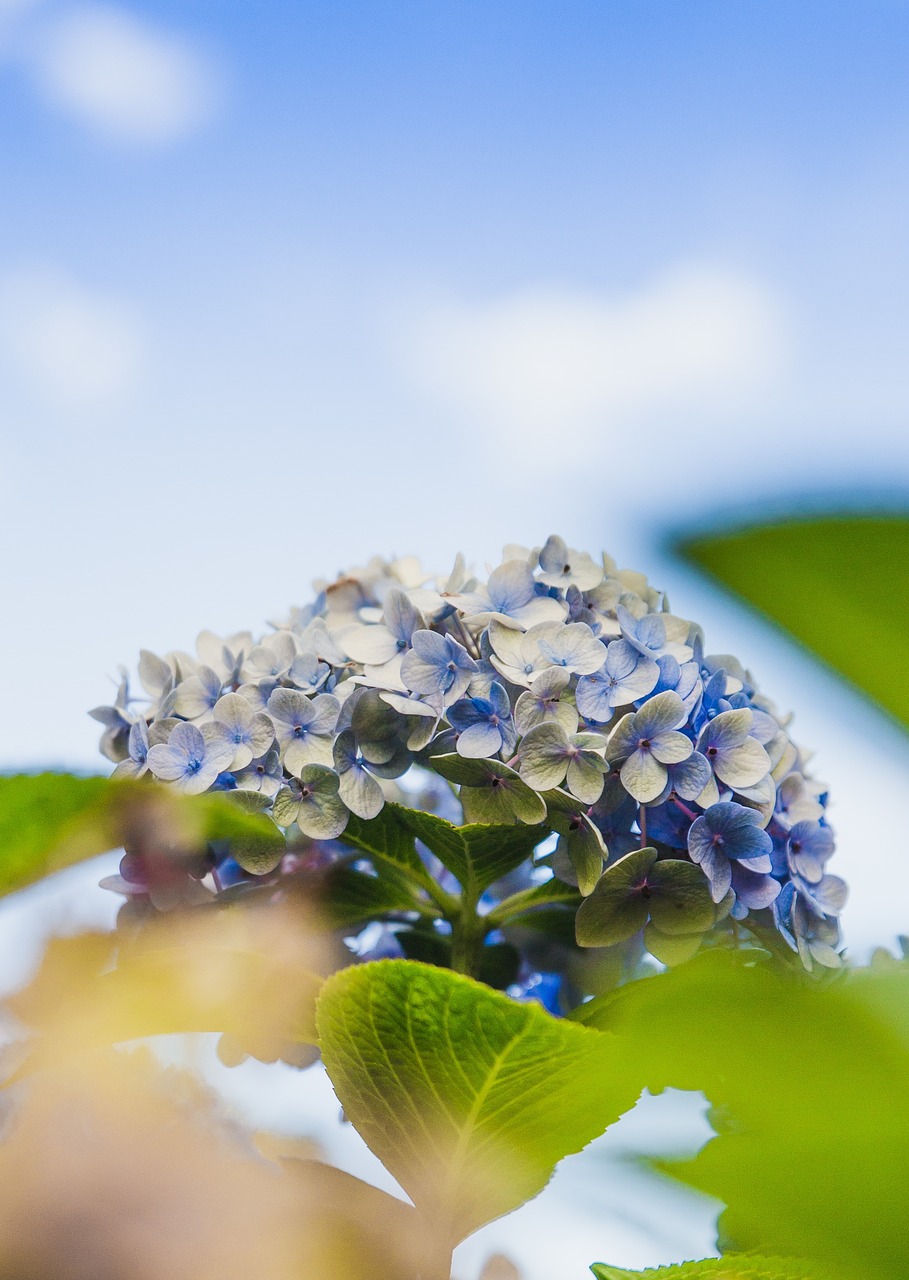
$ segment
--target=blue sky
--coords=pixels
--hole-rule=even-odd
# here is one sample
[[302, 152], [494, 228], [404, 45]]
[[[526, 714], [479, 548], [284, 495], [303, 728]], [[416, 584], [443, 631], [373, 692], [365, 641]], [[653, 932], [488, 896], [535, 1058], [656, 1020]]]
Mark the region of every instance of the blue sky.
[[[905, 3], [527, 3], [186, 5], [68, 0], [0, 0], [0, 96], [8, 122], [0, 137], [0, 422], [4, 484], [0, 523], [5, 545], [28, 549], [5, 564], [10, 717], [19, 728], [3, 747], [4, 763], [91, 762], [93, 733], [81, 710], [104, 698], [107, 675], [139, 648], [187, 645], [199, 629], [252, 626], [306, 594], [310, 579], [376, 552], [414, 551], [443, 568], [458, 547], [483, 563], [507, 540], [541, 541], [551, 528], [652, 571], [663, 529], [736, 507], [832, 489], [906, 489], [909, 301], [906, 55], [909, 9]], [[63, 626], [67, 658], [42, 717], [28, 713], [37, 694], [17, 673], [23, 631], [35, 665], [56, 670]]]
[[71, 0], [0, 0], [0, 93], [9, 125], [0, 135], [0, 418], [3, 488], [5, 722], [0, 765], [96, 767], [95, 727], [84, 710], [107, 699], [118, 663], [134, 663], [138, 648], [190, 647], [198, 630], [257, 627], [308, 596], [310, 580], [377, 553], [416, 553], [441, 572], [459, 548], [482, 566], [510, 540], [533, 544], [558, 529], [576, 546], [602, 547], [670, 589], [676, 612], [702, 619], [717, 650], [742, 652], [768, 690], [829, 742], [818, 768], [840, 787], [841, 825], [862, 826], [850, 770], [857, 731], [879, 792], [903, 742], [848, 694], [801, 666], [788, 648], [664, 557], [663, 534], [732, 510], [802, 506], [818, 493], [908, 492], [909, 440], [906, 75], [909, 6], [901, 3], [527, 3], [185, 5]]
[[189, 647], [200, 629], [256, 628], [308, 596], [310, 580], [377, 553], [415, 553], [442, 571], [460, 547], [479, 564], [496, 559], [503, 542], [540, 542], [555, 529], [576, 546], [603, 547], [670, 590], [675, 612], [705, 621], [713, 648], [739, 652], [800, 727], [834, 793], [840, 868], [854, 884], [846, 931], [859, 949], [907, 927], [909, 877], [870, 832], [901, 828], [907, 742], [889, 723], [664, 554], [664, 532], [740, 507], [752, 512], [825, 494], [909, 493], [909, 163], [909, 4], [888, 0], [836, 3], [649, 0], [238, 4], [0, 0], [0, 534], [4, 544], [0, 767], [97, 766], [95, 726], [84, 710], [107, 699], [118, 662], [134, 663], [138, 649]]

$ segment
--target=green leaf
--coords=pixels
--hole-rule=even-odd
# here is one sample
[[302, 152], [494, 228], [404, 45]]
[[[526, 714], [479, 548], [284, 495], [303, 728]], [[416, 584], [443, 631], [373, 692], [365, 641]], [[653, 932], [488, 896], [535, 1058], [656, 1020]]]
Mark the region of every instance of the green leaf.
[[555, 877], [530, 889], [523, 890], [502, 900], [489, 914], [486, 919], [497, 926], [521, 917], [530, 917], [542, 908], [553, 905], [580, 906], [582, 899], [578, 890]]
[[901, 585], [902, 568], [909, 560], [909, 520], [904, 516], [866, 516], [844, 515], [804, 520], [792, 520], [684, 540], [680, 548], [686, 556], [768, 616], [827, 663], [867, 693], [905, 725], [909, 726], [909, 685], [905, 678], [905, 639], [909, 625], [909, 595]]
[[46, 773], [34, 776], [22, 775], [0, 778], [0, 892], [8, 893], [33, 882], [52, 872], [116, 846], [116, 832], [105, 803], [112, 784], [105, 778]]
[[245, 808], [228, 793], [188, 797], [150, 781], [78, 776], [62, 773], [0, 777], [0, 894], [13, 892], [55, 871], [122, 845], [137, 831], [158, 836], [163, 847], [196, 851], [212, 840], [227, 840], [236, 859], [258, 874], [277, 865], [284, 848], [283, 838], [269, 818]]
[[328, 981], [319, 1000], [317, 1019], [324, 1062], [346, 1114], [449, 1248], [483, 1224], [513, 1209], [543, 1189], [558, 1159], [583, 1147], [634, 1102], [638, 1091], [624, 1080], [614, 1087], [610, 1078], [616, 1061], [613, 1040], [550, 1016], [537, 1006], [519, 1004], [463, 976], [410, 961], [381, 961], [343, 970]]
[[404, 826], [425, 844], [454, 875], [468, 894], [477, 897], [491, 884], [514, 869], [531, 856], [534, 849], [549, 833], [545, 826], [473, 824], [460, 827], [432, 814], [394, 805], [397, 817]]
[[343, 835], [344, 843], [420, 879], [425, 875], [425, 868], [415, 849], [413, 833], [402, 823], [397, 805], [387, 803], [375, 818], [364, 820], [351, 813]]
[[366, 923], [392, 913], [413, 911], [416, 906], [413, 894], [401, 880], [381, 874], [373, 875], [344, 866], [331, 868], [326, 876], [319, 899], [320, 915], [330, 927], [343, 928]]
[[792, 1258], [766, 1257], [751, 1255], [731, 1255], [642, 1271], [632, 1271], [600, 1263], [592, 1265], [591, 1270], [597, 1280], [833, 1280], [819, 1272], [809, 1263]]
[[719, 1134], [692, 1161], [660, 1164], [664, 1171], [722, 1200], [728, 1207], [721, 1220], [723, 1235], [739, 1249], [756, 1249], [806, 1257], [838, 1280], [905, 1280], [905, 1175], [909, 1138], [909, 1054], [905, 1011], [909, 1003], [909, 969], [847, 973], [830, 983], [818, 983], [742, 954], [707, 951], [676, 970], [623, 987], [610, 999], [588, 1003], [585, 1024], [614, 1030], [624, 1045], [623, 1060], [640, 1073], [639, 1081], [655, 1092], [667, 1086], [703, 1090], [720, 1115]]

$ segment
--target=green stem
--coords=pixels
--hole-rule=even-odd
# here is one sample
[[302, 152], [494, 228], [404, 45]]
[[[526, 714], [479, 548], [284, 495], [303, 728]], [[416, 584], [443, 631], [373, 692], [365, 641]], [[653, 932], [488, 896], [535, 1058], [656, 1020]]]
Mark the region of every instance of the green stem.
[[488, 918], [481, 918], [476, 911], [476, 897], [464, 890], [458, 913], [451, 918], [452, 930], [452, 956], [451, 965], [453, 970], [474, 978], [478, 976], [484, 940], [490, 928]]
[[565, 896], [561, 899], [554, 897], [547, 901], [541, 901], [538, 895], [539, 886], [519, 891], [503, 900], [484, 917], [486, 928], [490, 931], [510, 922], [525, 912], [540, 908], [563, 904], [577, 906], [581, 900], [579, 892], [565, 884]]

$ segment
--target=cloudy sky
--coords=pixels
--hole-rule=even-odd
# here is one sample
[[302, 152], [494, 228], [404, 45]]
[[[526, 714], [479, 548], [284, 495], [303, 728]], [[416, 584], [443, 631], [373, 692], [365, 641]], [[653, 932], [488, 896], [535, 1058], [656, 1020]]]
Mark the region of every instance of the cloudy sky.
[[540, 542], [555, 529], [575, 545], [606, 549], [670, 589], [676, 612], [705, 621], [713, 648], [738, 651], [797, 722], [836, 798], [842, 867], [854, 884], [850, 936], [857, 947], [888, 939], [909, 920], [909, 876], [879, 837], [901, 825], [907, 744], [890, 724], [665, 555], [665, 534], [723, 512], [804, 504], [818, 495], [909, 492], [908, 7], [904, 0], [572, 0], [469, 0], [251, 4], [0, 0], [0, 379], [3, 729], [0, 766], [96, 766], [96, 729], [84, 710], [108, 698], [118, 662], [134, 663], [138, 648], [190, 647], [198, 630], [257, 627], [308, 596], [310, 579], [379, 553], [414, 552], [444, 570], [459, 547], [482, 566], [508, 541]]

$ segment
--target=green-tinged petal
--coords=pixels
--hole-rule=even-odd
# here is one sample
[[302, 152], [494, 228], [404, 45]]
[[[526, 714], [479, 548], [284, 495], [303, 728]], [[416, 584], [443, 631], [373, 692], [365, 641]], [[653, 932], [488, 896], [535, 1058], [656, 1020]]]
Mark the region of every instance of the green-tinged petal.
[[559, 786], [565, 777], [570, 747], [568, 736], [559, 723], [546, 723], [532, 729], [526, 734], [520, 745], [520, 774], [526, 783], [538, 791], [549, 790]]
[[604, 858], [606, 851], [599, 831], [585, 814], [577, 814], [564, 824], [564, 829], [560, 837], [560, 845], [568, 856], [578, 880], [578, 886], [582, 895], [587, 896], [593, 891], [602, 873]]
[[765, 750], [754, 738], [746, 737], [743, 743], [728, 752], [722, 751], [713, 761], [714, 769], [720, 780], [733, 788], [756, 786], [770, 771], [770, 761]]
[[657, 861], [657, 851], [651, 847], [629, 853], [610, 867], [603, 873], [593, 891], [580, 906], [576, 920], [576, 936], [578, 944], [583, 947], [609, 946], [631, 937], [641, 929], [649, 917], [650, 901], [643, 894], [650, 873]]
[[658, 862], [647, 875], [647, 883], [651, 892], [650, 913], [655, 927], [663, 933], [672, 935], [704, 932], [713, 925], [715, 918], [715, 907], [711, 897], [709, 884], [700, 868], [692, 863], [679, 859], [666, 859]]
[[604, 773], [608, 766], [602, 758], [591, 752], [585, 752], [571, 759], [568, 764], [566, 779], [568, 787], [572, 794], [586, 804], [591, 805], [599, 799], [604, 787]]
[[648, 751], [640, 750], [630, 755], [621, 768], [620, 774], [622, 783], [631, 796], [640, 803], [649, 803], [658, 797], [665, 786], [668, 776], [666, 768], [656, 760]]
[[369, 820], [377, 816], [385, 802], [384, 793], [376, 780], [365, 769], [354, 767], [340, 774], [339, 796], [350, 811], [362, 819]]

